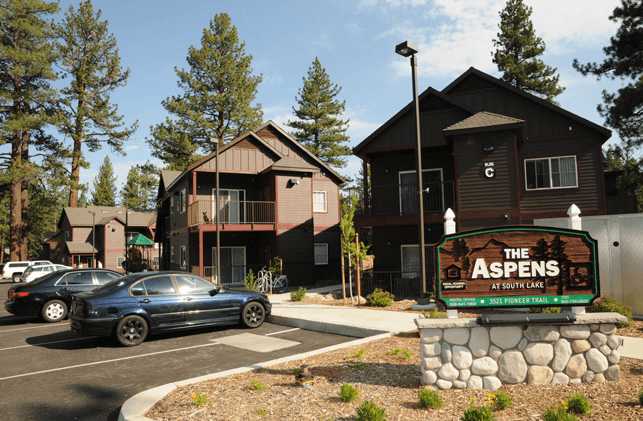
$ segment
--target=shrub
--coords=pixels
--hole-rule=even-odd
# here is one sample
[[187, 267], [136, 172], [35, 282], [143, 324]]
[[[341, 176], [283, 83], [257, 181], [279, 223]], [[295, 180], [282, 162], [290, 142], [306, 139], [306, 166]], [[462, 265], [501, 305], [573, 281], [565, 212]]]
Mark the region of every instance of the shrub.
[[411, 359], [412, 355], [411, 351], [409, 349], [403, 348], [395, 348], [388, 352], [388, 355], [398, 357], [402, 359], [407, 360]]
[[438, 409], [442, 407], [443, 403], [442, 399], [437, 391], [431, 389], [425, 388], [421, 388], [418, 394], [420, 406], [424, 408]]
[[499, 390], [492, 394], [492, 401], [494, 410], [500, 411], [509, 408], [512, 404], [512, 399], [510, 395], [502, 390]]
[[197, 392], [199, 393], [193, 393], [192, 396], [192, 402], [195, 406], [200, 407], [205, 406], [208, 402], [208, 398], [206, 394], [201, 392]]
[[305, 296], [307, 292], [307, 288], [300, 287], [296, 290], [291, 292], [290, 297], [292, 302], [293, 301], [302, 301]]
[[606, 297], [596, 301], [587, 309], [591, 312], [616, 312], [628, 318], [627, 322], [618, 324], [618, 327], [624, 327], [628, 326], [633, 316], [631, 307], [625, 305], [609, 297]]
[[250, 269], [247, 273], [244, 278], [244, 284], [247, 289], [253, 291], [258, 291], [258, 282], [256, 277], [253, 271]]
[[445, 311], [441, 311], [437, 309], [433, 309], [429, 311], [424, 313], [424, 314], [426, 318], [431, 318], [438, 319], [447, 318], [447, 314]]
[[543, 414], [543, 421], [576, 421], [579, 419], [573, 414], [568, 413], [564, 405], [550, 408]]
[[372, 401], [365, 400], [357, 409], [357, 414], [356, 421], [386, 421], [387, 419], [384, 409], [380, 407]]
[[261, 408], [256, 411], [257, 416], [262, 417], [264, 417], [268, 415], [268, 411], [264, 408]]
[[639, 403], [642, 407], [643, 405], [643, 391], [642, 389], [639, 393]]
[[591, 407], [589, 400], [581, 393], [576, 393], [569, 397], [566, 402], [567, 412], [580, 415], [586, 415], [590, 413]]
[[339, 395], [340, 399], [344, 402], [352, 402], [358, 397], [359, 393], [357, 389], [353, 386], [350, 384], [342, 384], [340, 388]]
[[493, 421], [496, 420], [490, 407], [486, 406], [472, 406], [466, 409], [461, 418], [461, 421]]
[[353, 359], [361, 360], [364, 357], [365, 353], [364, 349], [358, 349], [353, 355]]
[[559, 314], [561, 310], [560, 307], [530, 307], [529, 310], [530, 313], [540, 313], [555, 314]]
[[265, 384], [260, 382], [256, 380], [252, 380], [250, 383], [249, 388], [251, 390], [258, 391], [262, 391], [266, 389], [267, 387]]
[[367, 303], [369, 306], [380, 307], [387, 307], [394, 303], [394, 295], [389, 292], [383, 290], [378, 288], [376, 288], [373, 292], [366, 297]]

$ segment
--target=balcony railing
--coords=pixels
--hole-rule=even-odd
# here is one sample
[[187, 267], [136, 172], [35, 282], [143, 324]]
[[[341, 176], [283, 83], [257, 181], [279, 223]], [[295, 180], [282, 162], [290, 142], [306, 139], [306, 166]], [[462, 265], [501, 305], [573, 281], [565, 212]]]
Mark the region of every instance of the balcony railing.
[[[417, 215], [418, 211], [417, 184], [413, 183], [406, 184], [395, 183], [391, 184], [375, 185], [370, 187], [366, 194], [361, 194], [361, 208], [359, 214], [366, 216], [387, 215]], [[454, 181], [436, 182], [428, 182], [424, 181], [424, 208], [425, 212], [444, 212], [448, 207], [454, 208], [455, 197]]]
[[[221, 198], [219, 206], [219, 224], [274, 224], [275, 220], [274, 202], [268, 201], [237, 201], [225, 200]], [[215, 211], [215, 201], [211, 199], [202, 199], [191, 203], [188, 207], [188, 225], [211, 224], [215, 224], [216, 220]]]

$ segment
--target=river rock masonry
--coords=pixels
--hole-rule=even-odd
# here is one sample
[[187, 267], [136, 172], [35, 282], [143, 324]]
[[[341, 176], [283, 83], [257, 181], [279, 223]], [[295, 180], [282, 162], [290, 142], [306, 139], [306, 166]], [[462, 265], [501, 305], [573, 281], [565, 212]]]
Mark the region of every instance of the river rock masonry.
[[421, 375], [422, 383], [442, 389], [461, 388], [497, 390], [502, 384], [567, 384], [618, 381], [620, 374], [619, 364], [622, 339], [616, 335], [616, 325], [627, 320], [622, 315], [615, 313], [588, 313], [578, 314], [574, 324], [524, 324], [493, 326], [482, 326], [473, 318], [445, 319], [415, 319], [420, 335]]

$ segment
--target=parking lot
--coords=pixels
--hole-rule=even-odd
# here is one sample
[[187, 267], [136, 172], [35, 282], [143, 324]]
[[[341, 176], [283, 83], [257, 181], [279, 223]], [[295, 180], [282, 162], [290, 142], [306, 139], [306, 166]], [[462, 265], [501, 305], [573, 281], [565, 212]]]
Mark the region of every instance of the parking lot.
[[[267, 323], [254, 331], [235, 327], [226, 329], [217, 328], [153, 337], [138, 347], [128, 348], [122, 347], [107, 339], [77, 337], [70, 332], [68, 320], [54, 325], [34, 320], [21, 319], [6, 313], [3, 306], [0, 311], [0, 412], [2, 420], [117, 420], [120, 406], [126, 399], [143, 390], [170, 382], [242, 366], [311, 350], [347, 341], [352, 338], [303, 330]], [[0, 282], [0, 296], [4, 302], [11, 283]], [[248, 340], [248, 333], [261, 336], [256, 341]], [[267, 338], [277, 338], [285, 341], [271, 341]], [[218, 343], [227, 341], [230, 345]]]

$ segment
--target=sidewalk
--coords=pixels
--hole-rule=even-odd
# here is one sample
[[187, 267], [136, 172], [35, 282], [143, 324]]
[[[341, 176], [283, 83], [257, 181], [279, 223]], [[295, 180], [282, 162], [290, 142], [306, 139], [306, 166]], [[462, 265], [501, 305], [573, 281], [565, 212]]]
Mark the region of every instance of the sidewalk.
[[643, 338], [625, 336], [621, 336], [623, 339], [623, 344], [620, 353], [622, 357], [626, 357], [638, 359], [643, 359]]

